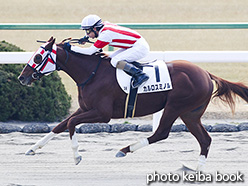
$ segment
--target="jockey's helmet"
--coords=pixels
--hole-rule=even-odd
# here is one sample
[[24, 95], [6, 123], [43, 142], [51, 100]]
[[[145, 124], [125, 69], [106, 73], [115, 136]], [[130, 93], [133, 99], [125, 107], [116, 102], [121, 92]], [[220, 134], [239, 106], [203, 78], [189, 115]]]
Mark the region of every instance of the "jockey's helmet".
[[85, 17], [82, 21], [81, 25], [81, 29], [85, 30], [92, 29], [96, 27], [102, 27], [103, 25], [102, 21], [100, 17], [96, 15], [89, 15]]

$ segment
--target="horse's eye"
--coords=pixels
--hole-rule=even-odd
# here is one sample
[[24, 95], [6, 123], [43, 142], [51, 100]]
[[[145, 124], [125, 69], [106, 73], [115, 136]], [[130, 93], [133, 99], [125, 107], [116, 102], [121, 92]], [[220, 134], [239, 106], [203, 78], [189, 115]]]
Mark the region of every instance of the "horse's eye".
[[42, 56], [40, 54], [36, 54], [34, 58], [34, 62], [37, 64], [41, 63], [42, 61]]

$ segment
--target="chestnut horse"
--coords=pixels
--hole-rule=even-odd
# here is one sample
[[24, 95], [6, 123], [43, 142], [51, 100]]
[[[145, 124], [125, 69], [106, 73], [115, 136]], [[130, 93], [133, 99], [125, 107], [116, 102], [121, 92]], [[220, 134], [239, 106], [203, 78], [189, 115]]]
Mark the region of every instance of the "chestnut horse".
[[[110, 65], [110, 59], [102, 58], [98, 55], [85, 55], [73, 53], [64, 50], [62, 43], [55, 45], [55, 38], [49, 38], [51, 39], [36, 52], [25, 67], [19, 77], [20, 82], [24, 85], [31, 85], [33, 81], [40, 78], [45, 74], [57, 70], [63, 70], [78, 84], [78, 99], [80, 107], [76, 112], [60, 123], [48, 134], [29, 149], [25, 155], [34, 155], [36, 150], [42, 147], [57, 134], [69, 129], [70, 137], [74, 156], [75, 164], [79, 163], [82, 157], [78, 152], [78, 143], [75, 131], [75, 126], [82, 123], [104, 123], [109, 122], [111, 118], [124, 118], [124, 113], [125, 101], [127, 95], [122, 91], [117, 82], [116, 75], [116, 70]], [[187, 61], [180, 60], [167, 63], [173, 86], [173, 90], [153, 93], [139, 94], [137, 98], [135, 117], [145, 116], [159, 111], [164, 109], [158, 128], [150, 137], [141, 140], [120, 150], [116, 156], [121, 157], [125, 156], [128, 152], [133, 152], [145, 146], [167, 138], [174, 121], [179, 117], [181, 118], [189, 130], [195, 137], [199, 143], [201, 150], [198, 165], [198, 170], [202, 170], [206, 160], [211, 142], [211, 138], [201, 123], [201, 117], [205, 111], [211, 99], [213, 90], [213, 84], [211, 80], [215, 81], [217, 85], [217, 89], [213, 96], [218, 97], [228, 104], [233, 110], [235, 103], [233, 96], [235, 93], [248, 103], [248, 87], [241, 83], [235, 83], [227, 81], [215, 76], [193, 64]]]

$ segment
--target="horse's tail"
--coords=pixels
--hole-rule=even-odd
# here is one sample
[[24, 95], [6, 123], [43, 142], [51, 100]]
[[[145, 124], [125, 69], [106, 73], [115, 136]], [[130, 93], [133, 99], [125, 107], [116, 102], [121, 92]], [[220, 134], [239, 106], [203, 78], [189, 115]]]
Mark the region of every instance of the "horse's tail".
[[210, 78], [216, 82], [217, 90], [213, 93], [213, 97], [218, 97], [223, 101], [227, 103], [230, 107], [233, 113], [234, 113], [235, 109], [235, 96], [237, 95], [239, 96], [248, 103], [248, 86], [244, 85], [243, 83], [237, 82], [239, 83], [230, 82], [228, 81], [218, 77], [208, 72], [208, 73], [210, 76]]

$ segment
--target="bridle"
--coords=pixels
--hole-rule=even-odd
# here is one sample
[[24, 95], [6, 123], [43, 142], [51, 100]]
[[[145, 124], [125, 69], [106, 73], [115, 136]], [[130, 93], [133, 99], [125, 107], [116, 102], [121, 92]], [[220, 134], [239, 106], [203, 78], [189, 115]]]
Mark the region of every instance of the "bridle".
[[[43, 57], [43, 54], [41, 54], [43, 58], [42, 62], [34, 66], [29, 64], [29, 61], [28, 64], [32, 69], [35, 72], [32, 74], [32, 78], [36, 80], [40, 80], [40, 79], [43, 75], [47, 75], [52, 72], [56, 70], [61, 70], [61, 67], [57, 64], [55, 59], [56, 59], [57, 46], [58, 45], [54, 44], [52, 49], [47, 49], [44, 47], [47, 42], [45, 41], [37, 40], [37, 42], [46, 43], [39, 48], [43, 49], [47, 53], [45, 57]], [[66, 42], [64, 41], [69, 40], [69, 43], [76, 43], [81, 44], [84, 42], [93, 43], [95, 42], [89, 41], [89, 36], [84, 36], [83, 38], [77, 39], [73, 39], [69, 38], [62, 41], [62, 42]], [[41, 72], [43, 68], [47, 65], [48, 62], [54, 63], [55, 67], [53, 70], [43, 73]], [[64, 50], [66, 54], [66, 58], [64, 64], [67, 64], [69, 57], [68, 51], [64, 49]], [[34, 56], [31, 57], [30, 61], [32, 60]], [[34, 55], [35, 55], [38, 53], [36, 52]], [[53, 55], [53, 54], [55, 54], [54, 58]], [[100, 51], [102, 51], [101, 49]]]
[[[47, 75], [56, 70], [61, 70], [61, 67], [56, 63], [57, 53], [57, 46], [58, 45], [54, 44], [52, 49], [46, 49], [44, 46], [44, 45], [39, 48], [37, 52], [34, 53], [34, 54], [29, 61], [27, 65], [34, 71], [32, 75], [32, 78], [36, 80], [40, 80], [42, 76]], [[102, 59], [100, 56], [99, 59], [98, 63], [96, 67], [89, 77], [85, 82], [78, 84], [77, 85], [77, 86], [82, 88], [83, 89], [86, 84], [94, 77], [101, 63]], [[54, 69], [44, 72], [42, 72], [48, 64], [49, 62], [53, 64], [54, 65]], [[40, 54], [42, 57], [42, 61], [38, 64], [34, 62], [34, 57], [38, 54]], [[68, 51], [64, 49], [64, 50], [66, 54], [66, 58], [64, 64], [68, 64], [67, 63], [69, 59], [69, 55]], [[81, 41], [83, 38], [85, 41], [86, 42], [90, 42], [87, 37], [85, 38], [86, 37], [82, 38], [81, 37]], [[80, 39], [74, 39], [73, 41], [79, 43]]]
[[[39, 50], [36, 52], [35, 53], [29, 61], [28, 64], [33, 71], [32, 78], [36, 80], [40, 80], [40, 79], [43, 75], [47, 75], [56, 70], [61, 70], [61, 68], [56, 62], [56, 58], [57, 46], [58, 45], [54, 44], [52, 49], [46, 49], [44, 46], [48, 43], [45, 41], [37, 40], [37, 42], [46, 43], [39, 48], [42, 49], [40, 53], [42, 57], [42, 61], [38, 64], [37, 64], [33, 61], [31, 61], [37, 53]], [[76, 43], [81, 44], [84, 42], [93, 43], [95, 42], [89, 41], [89, 36], [84, 36], [83, 38], [77, 39], [73, 39], [69, 38], [62, 41], [62, 42], [66, 42], [64, 41], [69, 40], [69, 43]], [[48, 63], [49, 62], [50, 62], [54, 64], [55, 68], [47, 72], [40, 72], [44, 69]], [[68, 64], [67, 63], [69, 59], [69, 55], [67, 50], [64, 50], [66, 54], [66, 58], [64, 64]], [[48, 53], [43, 58], [43, 53]], [[30, 60], [32, 64], [31, 65], [29, 64]], [[103, 50], [99, 50], [100, 52]], [[42, 50], [43, 51], [45, 52], [42, 53]], [[52, 55], [55, 54], [55, 56]]]
[[[40, 49], [41, 51], [38, 53], [39, 50], [34, 54], [28, 63], [28, 66], [34, 71], [32, 75], [32, 78], [36, 80], [40, 80], [41, 77], [45, 75], [47, 75], [56, 70], [60, 69], [56, 62], [56, 55], [57, 51], [56, 50], [57, 46], [52, 49], [47, 49], [43, 46], [41, 46]], [[42, 56], [42, 61], [38, 64], [31, 60], [34, 60], [35, 55], [36, 55], [39, 54]], [[43, 72], [49, 63], [53, 64], [55, 66], [54, 69], [53, 69]]]

